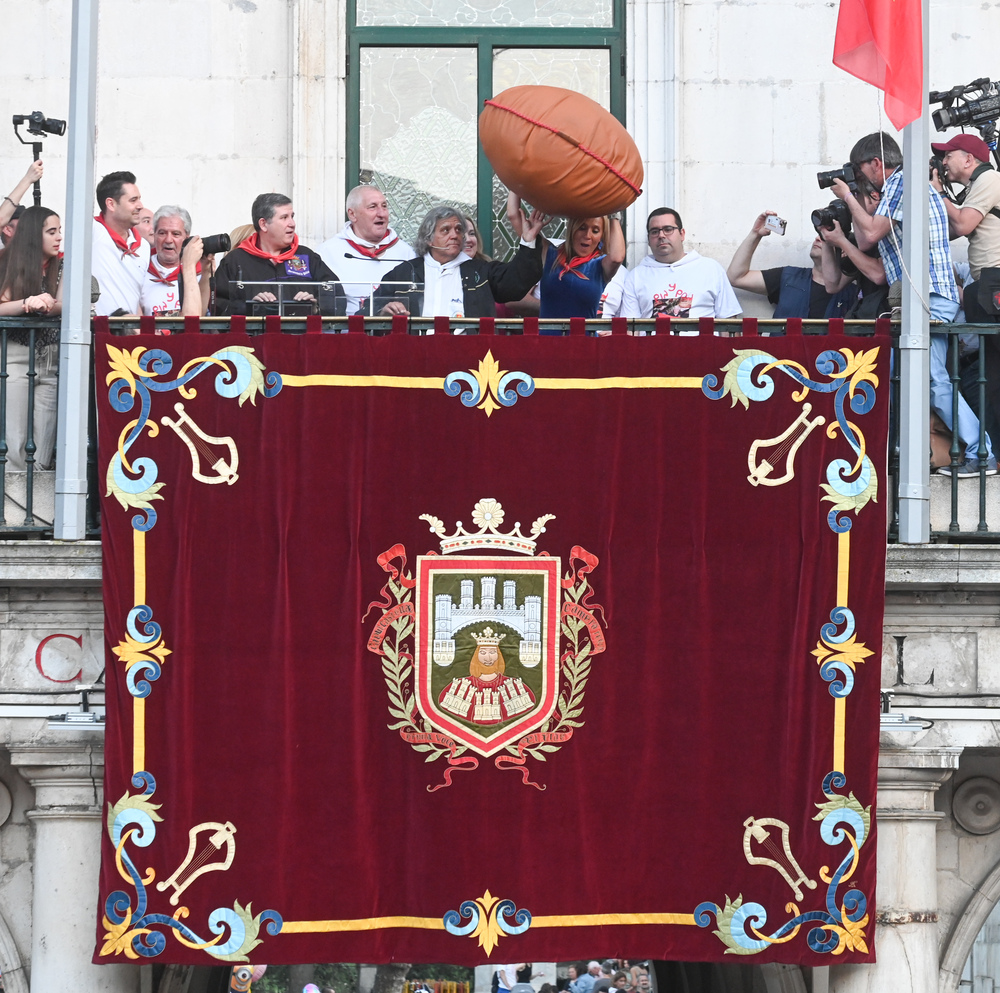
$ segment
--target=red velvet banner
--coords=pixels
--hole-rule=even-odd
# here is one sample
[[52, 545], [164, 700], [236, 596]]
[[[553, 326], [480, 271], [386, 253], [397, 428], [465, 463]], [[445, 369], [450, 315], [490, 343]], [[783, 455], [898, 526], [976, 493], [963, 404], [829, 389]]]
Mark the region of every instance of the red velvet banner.
[[816, 965], [873, 958], [878, 700], [884, 568], [888, 338], [450, 337], [237, 335], [97, 338], [107, 657], [106, 819], [95, 961], [254, 962], [564, 960], [606, 955], [695, 961], [733, 956]]

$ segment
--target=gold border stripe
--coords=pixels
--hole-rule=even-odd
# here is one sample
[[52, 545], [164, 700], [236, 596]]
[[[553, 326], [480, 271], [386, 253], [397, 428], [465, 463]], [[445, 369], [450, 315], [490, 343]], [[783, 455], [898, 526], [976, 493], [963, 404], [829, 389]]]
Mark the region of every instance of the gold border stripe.
[[[134, 606], [145, 604], [146, 594], [146, 561], [145, 532], [137, 529], [133, 530]], [[133, 773], [145, 770], [145, 698], [134, 697], [133, 702]]]
[[[837, 591], [836, 606], [848, 606], [850, 560], [850, 530], [838, 534]], [[833, 756], [833, 770], [845, 772], [846, 706], [846, 697], [835, 698]]]
[[616, 925], [641, 925], [645, 924], [656, 925], [672, 924], [681, 925], [697, 925], [693, 914], [665, 914], [639, 913], [637, 914], [605, 914], [583, 915], [543, 916], [532, 918], [530, 930], [539, 927], [558, 927]]
[[387, 928], [415, 928], [437, 930], [444, 930], [443, 918], [412, 917], [404, 916], [393, 916], [367, 919], [310, 921], [286, 921], [282, 923], [281, 934], [296, 933], [373, 930]]
[[383, 375], [362, 376], [340, 375], [307, 375], [301, 376], [281, 374], [282, 385], [293, 387], [316, 386], [361, 387], [384, 387], [444, 390], [444, 379], [431, 377], [403, 377]]
[[145, 532], [133, 529], [134, 542], [133, 563], [134, 575], [134, 606], [145, 604], [146, 592], [146, 567]]
[[838, 534], [838, 546], [837, 605], [842, 606], [848, 606], [849, 573], [850, 565], [850, 530]]
[[536, 378], [534, 382], [536, 389], [569, 390], [573, 389], [586, 390], [619, 389], [702, 388], [703, 377], [606, 377], [593, 379], [573, 378]]
[[845, 741], [846, 707], [846, 697], [835, 698], [834, 729], [833, 770], [845, 772], [844, 763]]
[[[280, 934], [349, 931], [364, 931], [388, 928], [414, 928], [436, 930], [444, 930], [443, 918], [394, 916], [365, 919], [310, 921], [284, 921]], [[535, 928], [560, 927], [634, 925], [650, 924], [659, 925], [696, 925], [693, 914], [641, 914], [611, 914], [544, 916], [532, 918], [530, 930]]]
[[145, 730], [145, 698], [134, 697], [133, 702], [133, 773], [145, 770], [145, 750], [144, 746]]
[[[677, 388], [701, 388], [704, 377], [607, 377], [595, 379], [575, 378], [536, 378], [534, 384], [536, 389], [559, 390], [646, 389]], [[338, 375], [305, 375], [301, 376], [281, 374], [282, 385], [292, 387], [323, 386], [350, 387], [382, 387], [412, 389], [444, 389], [444, 379], [429, 377], [401, 377], [384, 375], [364, 376]]]

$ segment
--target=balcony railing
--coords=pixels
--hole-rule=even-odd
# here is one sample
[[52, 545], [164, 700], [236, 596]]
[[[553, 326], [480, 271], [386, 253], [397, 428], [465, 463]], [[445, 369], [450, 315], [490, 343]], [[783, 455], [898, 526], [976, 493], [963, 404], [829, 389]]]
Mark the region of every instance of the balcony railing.
[[[0, 538], [46, 538], [52, 536], [55, 473], [49, 456], [53, 418], [57, 435], [68, 418], [89, 418], [87, 537], [100, 537], [94, 404], [87, 411], [55, 411], [52, 405], [56, 345], [43, 344], [59, 326], [55, 319], [0, 318]], [[376, 336], [391, 334], [530, 334], [558, 332], [567, 335], [692, 334], [744, 336], [838, 334], [869, 336], [876, 333], [898, 335], [898, 326], [887, 321], [871, 322], [736, 319], [726, 320], [631, 319], [540, 321], [536, 318], [452, 321], [447, 318], [372, 317], [328, 318], [315, 317], [137, 318], [95, 318], [95, 327], [121, 335], [244, 332], [250, 334], [362, 333]], [[1000, 476], [988, 476], [985, 455], [990, 424], [998, 436], [994, 451], [1000, 450], [1000, 408], [995, 417], [980, 417], [981, 470], [973, 476], [931, 474], [931, 540], [953, 542], [1000, 542]], [[992, 409], [987, 340], [992, 351], [1000, 325], [940, 325], [932, 329], [949, 337], [948, 366], [954, 390], [951, 424], [958, 425], [959, 394], [976, 413]], [[889, 484], [889, 542], [898, 536], [899, 360], [894, 347], [890, 397]], [[957, 468], [965, 458], [957, 429], [936, 445], [937, 463], [949, 462]], [[1000, 381], [1000, 351], [997, 347], [997, 376]]]

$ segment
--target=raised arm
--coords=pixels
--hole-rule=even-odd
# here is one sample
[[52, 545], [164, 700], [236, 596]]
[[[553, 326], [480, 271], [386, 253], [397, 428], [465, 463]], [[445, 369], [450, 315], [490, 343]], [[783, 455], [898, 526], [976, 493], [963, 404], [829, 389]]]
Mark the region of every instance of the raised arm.
[[608, 243], [605, 247], [607, 253], [602, 261], [602, 267], [605, 283], [610, 282], [624, 261], [626, 252], [626, 243], [621, 225], [617, 217], [609, 217], [608, 226]]
[[20, 204], [22, 199], [34, 182], [40, 180], [43, 174], [43, 163], [41, 159], [32, 162], [24, 176], [7, 197], [0, 201], [0, 227], [5, 226], [10, 220], [16, 208]]
[[775, 211], [766, 211], [758, 215], [749, 233], [736, 250], [727, 270], [727, 276], [731, 286], [760, 294], [766, 294], [767, 290], [761, 269], [750, 269], [753, 255], [763, 237], [769, 236], [770, 232], [766, 226], [766, 217], [775, 215]]

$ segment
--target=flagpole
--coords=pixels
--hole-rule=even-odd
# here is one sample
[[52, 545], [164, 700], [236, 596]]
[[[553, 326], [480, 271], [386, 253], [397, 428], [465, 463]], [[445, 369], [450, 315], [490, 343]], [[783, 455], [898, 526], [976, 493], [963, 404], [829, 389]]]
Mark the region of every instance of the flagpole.
[[69, 132], [69, 154], [67, 176], [64, 294], [60, 339], [54, 538], [77, 541], [86, 537], [87, 461], [90, 364], [91, 260], [97, 53], [98, 0], [74, 0], [72, 14]]
[[900, 340], [899, 541], [905, 543], [927, 543], [930, 535], [929, 467], [930, 407], [929, 374], [929, 317], [923, 306], [929, 295], [929, 199], [928, 166], [930, 135], [930, 113], [926, 97], [929, 74], [928, 41], [929, 0], [922, 0], [923, 99], [921, 115], [903, 129], [903, 261], [910, 278], [903, 276], [902, 321]]

